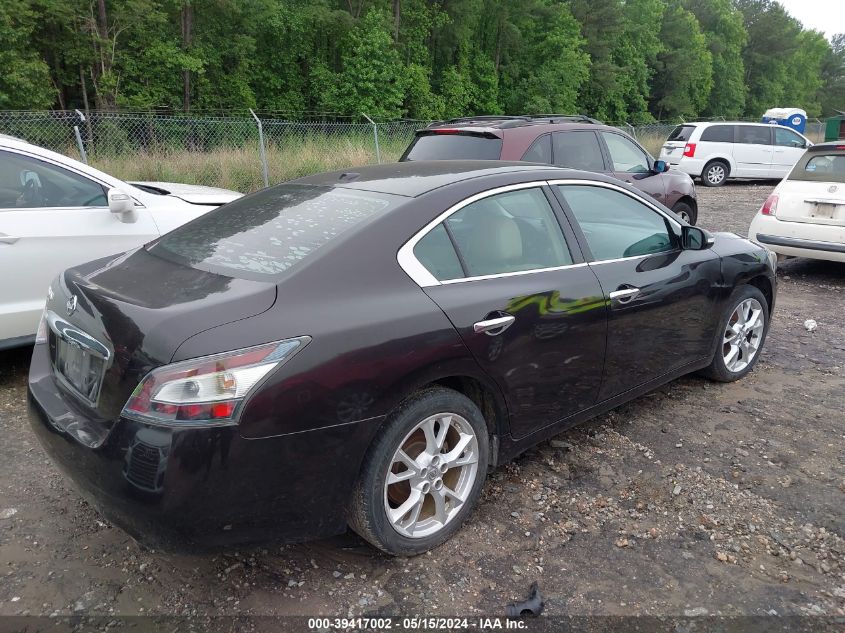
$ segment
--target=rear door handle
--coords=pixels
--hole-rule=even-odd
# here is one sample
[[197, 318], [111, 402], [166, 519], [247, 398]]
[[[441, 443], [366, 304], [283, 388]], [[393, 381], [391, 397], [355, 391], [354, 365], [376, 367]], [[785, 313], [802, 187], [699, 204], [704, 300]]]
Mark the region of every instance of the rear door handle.
[[11, 236], [0, 232], [0, 243], [13, 244], [17, 242], [20, 238], [19, 237]]
[[507, 315], [485, 320], [474, 323], [473, 328], [475, 333], [484, 333], [490, 336], [495, 336], [502, 333], [515, 322], [515, 317], [512, 315]]
[[640, 292], [640, 288], [631, 287], [623, 288], [610, 292], [609, 295], [611, 302], [615, 302], [619, 304], [627, 304], [637, 296]]

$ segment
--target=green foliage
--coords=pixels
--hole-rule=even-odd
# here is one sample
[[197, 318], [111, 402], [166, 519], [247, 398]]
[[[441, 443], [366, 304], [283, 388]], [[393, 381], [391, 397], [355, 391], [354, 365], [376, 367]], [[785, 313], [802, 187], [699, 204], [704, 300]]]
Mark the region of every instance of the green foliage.
[[672, 2], [665, 12], [661, 29], [660, 38], [666, 48], [658, 56], [656, 64], [656, 75], [653, 88], [653, 107], [659, 119], [666, 118], [670, 119], [693, 117], [706, 106], [713, 85], [712, 56], [707, 47], [706, 39], [694, 15], [678, 3]]
[[0, 109], [37, 109], [49, 107], [55, 99], [48, 66], [30, 46], [30, 39], [35, 28], [36, 15], [23, 0], [4, 0], [0, 5], [0, 70]]
[[94, 107], [169, 110], [243, 110], [252, 107], [295, 115], [316, 111], [360, 117], [361, 111], [381, 120], [406, 116], [424, 119], [476, 114], [557, 112], [589, 114], [608, 121], [638, 123], [677, 117], [758, 117], [768, 107], [795, 105], [813, 116], [845, 108], [845, 36], [828, 42], [818, 33], [804, 30], [776, 0], [283, 0], [105, 0], [103, 17], [95, 0], [3, 0], [0, 9], [0, 108]]

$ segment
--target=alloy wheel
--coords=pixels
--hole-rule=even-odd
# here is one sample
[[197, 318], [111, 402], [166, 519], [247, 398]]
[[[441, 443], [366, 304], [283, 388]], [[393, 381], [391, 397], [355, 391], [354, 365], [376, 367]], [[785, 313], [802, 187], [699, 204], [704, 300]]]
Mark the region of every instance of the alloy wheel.
[[726, 170], [722, 165], [717, 163], [713, 165], [707, 170], [706, 177], [709, 183], [715, 185], [719, 184], [725, 179], [726, 175]]
[[758, 300], [753, 298], [748, 298], [739, 303], [729, 318], [723, 337], [722, 352], [725, 365], [729, 371], [736, 373], [745, 369], [758, 353], [762, 341], [766, 317], [762, 306]]
[[456, 413], [438, 413], [423, 420], [406, 435], [391, 459], [384, 485], [384, 506], [388, 521], [397, 532], [408, 538], [423, 538], [437, 533], [457, 516], [470, 495], [478, 475], [479, 448], [475, 431], [466, 419]]

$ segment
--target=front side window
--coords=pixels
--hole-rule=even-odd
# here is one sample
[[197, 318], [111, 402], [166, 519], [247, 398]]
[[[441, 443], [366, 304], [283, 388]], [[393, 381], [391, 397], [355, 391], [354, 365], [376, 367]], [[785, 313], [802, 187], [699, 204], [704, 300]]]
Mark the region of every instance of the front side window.
[[571, 131], [554, 133], [554, 140], [553, 155], [554, 163], [559, 166], [588, 171], [604, 171], [605, 166], [597, 136], [591, 131]]
[[457, 248], [463, 277], [475, 277], [556, 267], [572, 264], [572, 259], [559, 224], [550, 205], [541, 189], [530, 188], [492, 195], [470, 204], [455, 212], [418, 242], [414, 249], [416, 258], [439, 280], [455, 278], [455, 255], [446, 239]]
[[602, 187], [574, 185], [559, 185], [559, 189], [575, 217], [593, 255], [597, 261], [617, 259], [670, 251], [676, 249], [676, 239], [664, 217], [646, 205], [619, 191]]
[[803, 138], [791, 130], [781, 127], [776, 127], [774, 130], [774, 135], [775, 145], [796, 148], [802, 148], [805, 146], [805, 142]]
[[747, 144], [772, 145], [772, 132], [770, 127], [766, 126], [754, 126], [743, 125], [737, 126], [736, 135], [736, 143]]
[[217, 274], [261, 281], [275, 280], [286, 271], [317, 252], [331, 242], [346, 237], [347, 233], [361, 228], [377, 217], [402, 203], [403, 198], [386, 194], [307, 185], [286, 185], [262, 190], [234, 201], [168, 233], [148, 248], [150, 252], [165, 259]]
[[645, 153], [630, 140], [619, 134], [605, 132], [601, 133], [607, 145], [613, 165], [613, 171], [617, 172], [638, 173], [644, 173], [650, 170], [648, 158]]
[[11, 152], [0, 151], [0, 208], [29, 208], [98, 207], [107, 206], [106, 192], [103, 186], [89, 179], [46, 162]]

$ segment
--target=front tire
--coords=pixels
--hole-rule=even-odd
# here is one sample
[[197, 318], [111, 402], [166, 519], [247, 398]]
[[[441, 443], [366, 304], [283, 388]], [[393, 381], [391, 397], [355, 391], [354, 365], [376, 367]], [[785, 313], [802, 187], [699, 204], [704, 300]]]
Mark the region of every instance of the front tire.
[[766, 298], [758, 288], [748, 285], [744, 285], [735, 289], [727, 303], [728, 307], [720, 322], [716, 349], [710, 365], [701, 372], [704, 376], [720, 382], [732, 382], [740, 379], [750, 372], [758, 361], [767, 334], [769, 323], [769, 307]]
[[351, 528], [370, 543], [388, 554], [406, 556], [421, 554], [441, 544], [458, 531], [477, 503], [486, 475], [489, 453], [489, 437], [486, 424], [480, 410], [469, 398], [451, 389], [434, 388], [416, 394], [403, 403], [389, 418], [368, 452], [352, 496], [348, 520]]
[[724, 162], [720, 160], [715, 160], [706, 164], [701, 176], [701, 180], [702, 184], [708, 187], [720, 187], [726, 183], [729, 173], [729, 166]]
[[690, 225], [695, 225], [697, 220], [697, 210], [693, 206], [686, 202], [678, 202], [672, 207], [672, 211]]

